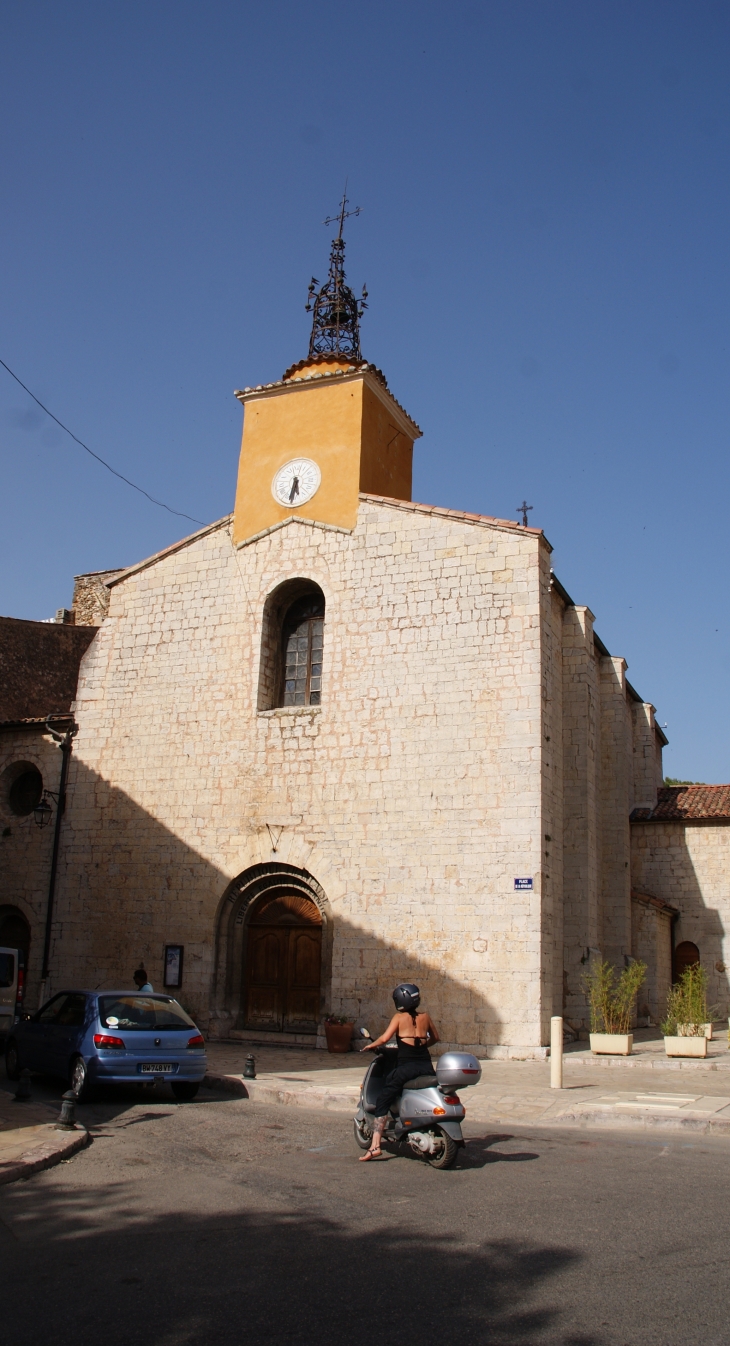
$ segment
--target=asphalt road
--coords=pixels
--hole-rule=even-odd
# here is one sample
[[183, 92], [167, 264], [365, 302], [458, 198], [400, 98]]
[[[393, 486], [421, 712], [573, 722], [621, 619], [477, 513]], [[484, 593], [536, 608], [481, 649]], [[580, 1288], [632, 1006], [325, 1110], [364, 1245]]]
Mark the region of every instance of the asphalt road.
[[199, 1343], [326, 1346], [436, 1346], [543, 1343], [553, 1346], [726, 1346], [730, 1339], [727, 1243], [730, 1189], [730, 1141], [645, 1136], [641, 1133], [488, 1129], [467, 1125], [468, 1145], [456, 1170], [440, 1172], [409, 1156], [360, 1165], [347, 1115], [259, 1105], [202, 1091], [195, 1104], [178, 1104], [163, 1086], [159, 1093], [118, 1096], [78, 1110], [94, 1137], [90, 1148], [53, 1170], [0, 1190], [3, 1340], [30, 1346], [66, 1338], [76, 1346], [195, 1346]]

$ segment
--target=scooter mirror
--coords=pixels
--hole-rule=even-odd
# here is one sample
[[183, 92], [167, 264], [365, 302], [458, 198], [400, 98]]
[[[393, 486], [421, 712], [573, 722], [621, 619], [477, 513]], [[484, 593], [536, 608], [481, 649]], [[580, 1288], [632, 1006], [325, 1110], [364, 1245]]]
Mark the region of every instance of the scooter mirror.
[[371, 1035], [366, 1027], [360, 1027], [359, 1032], [360, 1036], [366, 1039], [371, 1039]]

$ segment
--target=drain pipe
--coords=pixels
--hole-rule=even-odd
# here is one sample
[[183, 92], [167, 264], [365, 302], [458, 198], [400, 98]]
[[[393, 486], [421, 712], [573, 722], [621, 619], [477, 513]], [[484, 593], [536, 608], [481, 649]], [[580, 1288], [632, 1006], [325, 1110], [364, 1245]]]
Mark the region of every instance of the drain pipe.
[[47, 905], [44, 947], [39, 1000], [39, 1008], [43, 1005], [48, 977], [55, 891], [60, 843], [61, 825], [66, 803], [66, 787], [73, 739], [78, 732], [78, 727], [74, 720], [64, 733], [59, 733], [48, 720], [46, 726], [48, 731], [60, 746], [62, 758], [54, 833]]

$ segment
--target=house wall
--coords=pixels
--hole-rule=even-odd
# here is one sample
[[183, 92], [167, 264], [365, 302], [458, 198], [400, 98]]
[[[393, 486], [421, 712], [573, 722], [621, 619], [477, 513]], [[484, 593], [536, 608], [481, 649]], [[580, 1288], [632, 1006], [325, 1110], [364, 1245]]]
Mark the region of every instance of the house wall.
[[[391, 506], [362, 498], [353, 532], [293, 521], [234, 551], [227, 527], [213, 531], [111, 586], [110, 612], [83, 664], [75, 710], [80, 728], [72, 761], [73, 800], [62, 858], [53, 967], [59, 981], [125, 982], [141, 957], [159, 986], [165, 942], [186, 945], [183, 999], [205, 1021], [210, 1011], [216, 929], [227, 887], [247, 867], [275, 859], [308, 871], [325, 892], [333, 920], [332, 969], [327, 1008], [381, 1026], [389, 1010], [391, 986], [403, 978], [418, 980], [447, 1041], [524, 1054], [540, 1048], [555, 998], [560, 879], [545, 905], [545, 832], [561, 843], [559, 789], [543, 765], [545, 737], [560, 757], [554, 649], [544, 682], [543, 658], [555, 631], [542, 609], [551, 605], [546, 543], [535, 533], [410, 506]], [[322, 707], [256, 710], [265, 599], [279, 584], [296, 576], [316, 581], [327, 601]], [[515, 892], [514, 877], [532, 876], [533, 892]], [[224, 1014], [209, 1027], [223, 1033], [231, 1027]]]
[[563, 830], [564, 1012], [569, 1024], [577, 1029], [586, 1026], [586, 1004], [582, 984], [587, 948], [597, 949], [600, 941], [599, 879], [600, 707], [598, 669], [593, 632], [593, 614], [584, 606], [567, 606], [564, 612], [562, 627], [563, 789]]
[[0, 907], [8, 905], [17, 908], [28, 921], [31, 931], [31, 943], [26, 978], [26, 1003], [35, 1008], [39, 992], [55, 817], [55, 804], [52, 824], [43, 828], [36, 826], [32, 814], [21, 817], [11, 811], [8, 800], [9, 786], [19, 773], [20, 763], [36, 766], [42, 776], [44, 788], [58, 793], [62, 754], [52, 738], [38, 727], [17, 729], [5, 729], [0, 732]]
[[730, 1014], [730, 988], [726, 966], [730, 966], [730, 827], [727, 822], [705, 822], [666, 821], [632, 823], [632, 867], [635, 885], [675, 906], [681, 912], [674, 928], [675, 945], [688, 940], [698, 945], [702, 965], [708, 973], [710, 1001], [717, 1005], [719, 1016], [725, 1018]]
[[632, 949], [634, 957], [646, 963], [647, 967], [646, 979], [638, 995], [636, 1008], [639, 1020], [657, 1025], [665, 1013], [667, 996], [672, 982], [672, 923], [670, 914], [656, 908], [653, 904], [635, 897], [632, 902]]

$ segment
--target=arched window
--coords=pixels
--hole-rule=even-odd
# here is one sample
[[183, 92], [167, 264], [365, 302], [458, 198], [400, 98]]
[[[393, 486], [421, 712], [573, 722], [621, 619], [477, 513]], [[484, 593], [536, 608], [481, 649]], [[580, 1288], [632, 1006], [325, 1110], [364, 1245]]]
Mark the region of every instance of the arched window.
[[258, 711], [270, 711], [278, 707], [317, 706], [321, 704], [325, 598], [321, 589], [311, 580], [299, 577], [283, 582], [267, 596], [263, 614], [257, 705]]
[[283, 680], [281, 704], [285, 706], [319, 705], [321, 701], [324, 613], [324, 597], [320, 594], [310, 593], [297, 600], [286, 611], [282, 627], [282, 668]]

